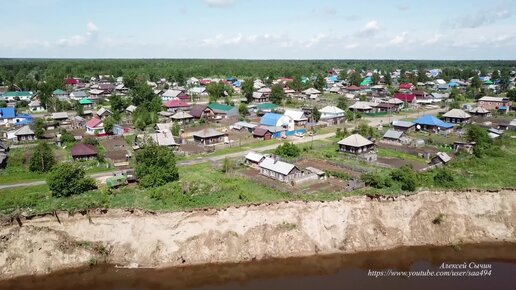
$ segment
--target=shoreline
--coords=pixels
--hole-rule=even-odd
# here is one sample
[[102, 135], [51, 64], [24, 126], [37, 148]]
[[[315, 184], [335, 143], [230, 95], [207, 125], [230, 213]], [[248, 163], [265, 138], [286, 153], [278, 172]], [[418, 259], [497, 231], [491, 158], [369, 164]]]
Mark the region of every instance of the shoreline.
[[[292, 201], [215, 209], [204, 209], [181, 212], [155, 213], [136, 210], [131, 213], [124, 210], [109, 210], [91, 214], [91, 219], [81, 214], [70, 216], [60, 213], [60, 224], [54, 216], [39, 216], [24, 220], [21, 228], [14, 224], [0, 226], [0, 281], [28, 275], [42, 275], [89, 265], [107, 263], [123, 267], [163, 269], [172, 267], [211, 264], [237, 263], [322, 255], [349, 254], [373, 251], [382, 251], [403, 247], [432, 246], [446, 246], [503, 242], [516, 243], [516, 191], [503, 190], [498, 192], [478, 191], [456, 192], [422, 192], [392, 201], [372, 201], [364, 196], [352, 196], [337, 201], [317, 202]], [[436, 225], [433, 221], [440, 214], [444, 215], [442, 222]]]

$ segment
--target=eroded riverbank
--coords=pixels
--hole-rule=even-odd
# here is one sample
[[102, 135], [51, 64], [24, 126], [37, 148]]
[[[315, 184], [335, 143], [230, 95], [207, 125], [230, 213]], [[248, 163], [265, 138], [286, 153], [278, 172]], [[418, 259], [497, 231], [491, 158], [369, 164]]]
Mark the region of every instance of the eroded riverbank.
[[366, 197], [359, 196], [331, 202], [289, 202], [213, 210], [156, 214], [110, 210], [106, 213], [95, 213], [89, 218], [80, 214], [69, 216], [63, 213], [59, 215], [60, 223], [53, 215], [24, 221], [22, 226], [4, 224], [0, 230], [0, 278], [5, 279], [23, 275], [40, 274], [104, 262], [129, 267], [166, 267], [214, 263], [236, 263], [273, 258], [303, 257], [318, 254], [336, 254], [383, 250], [404, 246], [440, 245], [446, 246], [470, 243], [516, 242], [516, 192], [512, 191], [494, 192], [424, 192], [394, 201], [372, 201]]

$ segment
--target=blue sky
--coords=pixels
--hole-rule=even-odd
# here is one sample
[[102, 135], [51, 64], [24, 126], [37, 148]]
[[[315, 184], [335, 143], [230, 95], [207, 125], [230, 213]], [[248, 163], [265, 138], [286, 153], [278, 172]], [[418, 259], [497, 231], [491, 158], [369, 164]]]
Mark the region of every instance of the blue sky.
[[439, 0], [429, 1], [385, 0], [353, 1], [317, 0], [149, 0], [145, 1], [119, 0], [91, 0], [87, 1], [69, 0], [0, 0], [1, 13], [0, 38], [0, 57], [81, 58], [236, 58], [259, 59], [516, 59], [516, 0], [470, 1], [451, 1]]

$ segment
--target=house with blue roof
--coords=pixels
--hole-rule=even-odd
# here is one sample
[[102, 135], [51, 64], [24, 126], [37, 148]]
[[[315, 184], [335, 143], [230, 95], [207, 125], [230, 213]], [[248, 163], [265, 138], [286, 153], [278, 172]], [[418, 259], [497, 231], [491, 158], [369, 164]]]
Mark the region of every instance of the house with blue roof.
[[281, 127], [286, 129], [290, 131], [295, 129], [295, 125], [294, 120], [290, 117], [282, 114], [272, 113], [265, 113], [267, 114], [263, 115], [260, 121], [260, 125], [262, 126], [273, 127]]
[[23, 114], [16, 114], [16, 109], [11, 107], [7, 107], [5, 108], [0, 108], [0, 125], [16, 125], [14, 126], [23, 125], [27, 125], [32, 123], [32, 121], [33, 117], [31, 115]]
[[453, 124], [448, 123], [441, 120], [431, 115], [424, 115], [413, 122], [416, 124], [416, 128], [419, 130], [423, 130], [427, 131], [436, 132], [449, 130], [453, 128]]

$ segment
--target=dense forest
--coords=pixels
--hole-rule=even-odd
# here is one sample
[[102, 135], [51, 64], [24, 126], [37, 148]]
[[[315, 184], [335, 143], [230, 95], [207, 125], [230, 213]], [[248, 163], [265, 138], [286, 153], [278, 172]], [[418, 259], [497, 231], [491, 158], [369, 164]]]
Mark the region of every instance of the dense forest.
[[276, 78], [280, 77], [309, 76], [324, 73], [333, 68], [341, 68], [354, 69], [359, 71], [376, 70], [383, 72], [389, 72], [399, 69], [406, 71], [416, 70], [443, 69], [441, 77], [445, 79], [460, 78], [471, 75], [471, 71], [479, 71], [483, 73], [490, 73], [496, 70], [505, 71], [511, 71], [516, 69], [516, 61], [443, 61], [421, 60], [233, 60], [201, 59], [0, 59], [0, 84], [7, 85], [16, 84], [22, 89], [32, 90], [37, 82], [46, 81], [55, 83], [60, 82], [67, 77], [79, 77], [86, 78], [99, 75], [130, 76], [153, 81], [164, 78], [182, 83], [189, 77], [225, 77], [230, 76], [242, 78], [251, 77], [265, 78], [269, 77]]

